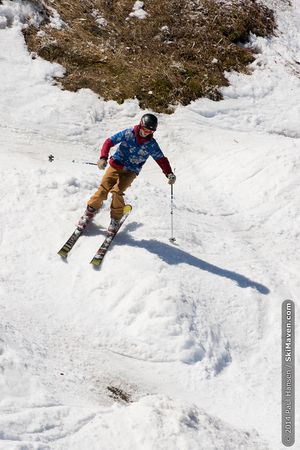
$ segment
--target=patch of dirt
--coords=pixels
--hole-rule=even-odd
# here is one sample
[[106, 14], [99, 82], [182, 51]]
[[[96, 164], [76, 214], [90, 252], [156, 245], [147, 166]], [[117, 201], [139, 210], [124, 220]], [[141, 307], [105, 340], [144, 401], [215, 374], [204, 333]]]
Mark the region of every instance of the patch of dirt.
[[[59, 80], [64, 89], [75, 91], [81, 88], [89, 88], [107, 100], [111, 99], [121, 102], [129, 98], [137, 98], [142, 108], [148, 108], [158, 112], [171, 112], [173, 106], [179, 103], [185, 105], [196, 99], [204, 96], [216, 100], [221, 98], [219, 88], [228, 84], [223, 71], [235, 70], [240, 72], [249, 73], [248, 65], [254, 60], [254, 51], [245, 45], [249, 40], [250, 32], [260, 36], [272, 35], [275, 29], [275, 21], [273, 11], [256, 0], [145, 0], [144, 3], [131, 0], [31, 0], [33, 4], [41, 10], [44, 18], [43, 22], [38, 29], [32, 26], [23, 30], [29, 50], [52, 62], [59, 62], [66, 70], [65, 77]], [[133, 7], [136, 2], [136, 7], [144, 5], [137, 13], [146, 16], [142, 20], [134, 15]], [[55, 14], [56, 10], [63, 25]]]
[[109, 391], [109, 397], [113, 398], [114, 400], [123, 402], [128, 403], [132, 402], [131, 395], [120, 388], [115, 386], [107, 386], [107, 390]]

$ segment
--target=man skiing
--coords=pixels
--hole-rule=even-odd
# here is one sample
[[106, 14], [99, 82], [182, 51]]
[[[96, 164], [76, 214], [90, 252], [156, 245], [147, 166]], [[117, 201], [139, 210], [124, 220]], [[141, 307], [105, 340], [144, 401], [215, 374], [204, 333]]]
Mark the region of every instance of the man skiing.
[[149, 156], [153, 158], [161, 168], [164, 174], [167, 176], [169, 184], [174, 184], [176, 179], [169, 162], [163, 153], [153, 136], [157, 128], [158, 120], [155, 115], [149, 113], [143, 115], [140, 121], [139, 125], [121, 131], [106, 140], [103, 145], [101, 151], [100, 158], [97, 163], [100, 170], [106, 169], [110, 149], [119, 143], [119, 146], [114, 154], [109, 160], [109, 166], [104, 175], [98, 189], [89, 200], [86, 209], [77, 226], [78, 230], [83, 230], [102, 206], [109, 193], [112, 193], [111, 210], [111, 222], [109, 228], [111, 232], [118, 228], [119, 222], [123, 214], [124, 202], [124, 193], [138, 175]]

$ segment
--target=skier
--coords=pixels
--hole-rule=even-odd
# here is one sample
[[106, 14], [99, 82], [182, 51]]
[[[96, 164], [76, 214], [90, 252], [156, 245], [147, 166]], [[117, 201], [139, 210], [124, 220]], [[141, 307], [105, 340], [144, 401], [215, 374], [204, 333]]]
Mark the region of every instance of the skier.
[[153, 136], [157, 128], [158, 120], [155, 115], [149, 113], [143, 115], [138, 125], [120, 132], [107, 139], [104, 143], [101, 150], [100, 158], [97, 163], [99, 169], [102, 170], [106, 169], [110, 149], [119, 143], [119, 146], [114, 154], [109, 160], [109, 166], [104, 175], [98, 189], [88, 201], [86, 210], [77, 225], [78, 230], [83, 230], [103, 205], [103, 201], [107, 199], [109, 193], [112, 193], [111, 210], [111, 222], [108, 231], [111, 232], [118, 228], [119, 222], [123, 214], [124, 202], [124, 193], [138, 175], [149, 156], [152, 156], [167, 177], [169, 184], [174, 184], [176, 179], [168, 160], [163, 153]]

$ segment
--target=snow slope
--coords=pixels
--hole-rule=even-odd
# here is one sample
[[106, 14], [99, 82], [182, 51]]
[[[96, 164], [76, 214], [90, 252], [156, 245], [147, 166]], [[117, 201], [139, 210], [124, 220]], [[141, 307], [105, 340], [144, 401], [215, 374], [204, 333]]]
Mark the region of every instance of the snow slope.
[[[119, 235], [100, 271], [93, 270], [88, 263], [103, 238], [109, 219], [109, 204], [101, 211], [85, 236], [79, 241], [65, 263], [55, 254], [71, 232], [88, 199], [100, 182], [101, 174], [95, 167], [71, 161], [97, 161], [99, 145], [106, 137], [119, 130], [137, 123], [142, 112], [136, 101], [127, 101], [122, 105], [103, 101], [88, 90], [72, 93], [59, 90], [52, 78], [63, 75], [64, 69], [28, 54], [21, 32], [26, 17], [34, 17], [27, 3], [4, 1], [0, 8], [0, 155], [1, 179], [0, 237], [1, 249], [0, 286], [0, 449], [28, 450], [197, 449], [280, 449], [281, 302], [289, 297], [298, 302], [300, 291], [298, 271], [299, 263], [299, 107], [300, 103], [299, 64], [300, 4], [298, 0], [291, 6], [278, 8], [279, 34], [270, 40], [252, 38], [258, 52], [251, 76], [228, 74], [232, 85], [224, 90], [224, 101], [217, 103], [202, 99], [186, 107], [178, 107], [172, 116], [161, 115], [157, 138], [176, 171], [177, 181], [175, 186], [176, 208], [174, 218], [176, 245], [170, 244], [170, 190], [157, 164], [149, 161], [125, 197], [134, 209], [127, 224]], [[48, 163], [49, 153], [55, 154], [55, 162]]]

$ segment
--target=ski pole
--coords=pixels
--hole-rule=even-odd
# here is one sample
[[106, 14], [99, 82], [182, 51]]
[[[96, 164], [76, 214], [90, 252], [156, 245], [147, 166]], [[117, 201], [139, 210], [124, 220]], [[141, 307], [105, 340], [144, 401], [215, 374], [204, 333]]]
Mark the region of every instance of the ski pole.
[[171, 184], [171, 208], [170, 212], [171, 216], [171, 237], [169, 239], [170, 242], [174, 243], [176, 240], [176, 238], [174, 236], [174, 226], [173, 222], [174, 210], [174, 197], [173, 184]]
[[[72, 163], [86, 164], [89, 165], [97, 165], [97, 163], [90, 162], [86, 161], [72, 160]], [[48, 157], [49, 162], [53, 162], [54, 160], [54, 155], [50, 154]]]
[[97, 167], [97, 163], [96, 163], [85, 161], [72, 160], [72, 163], [78, 163], [90, 165], [96, 165]]

